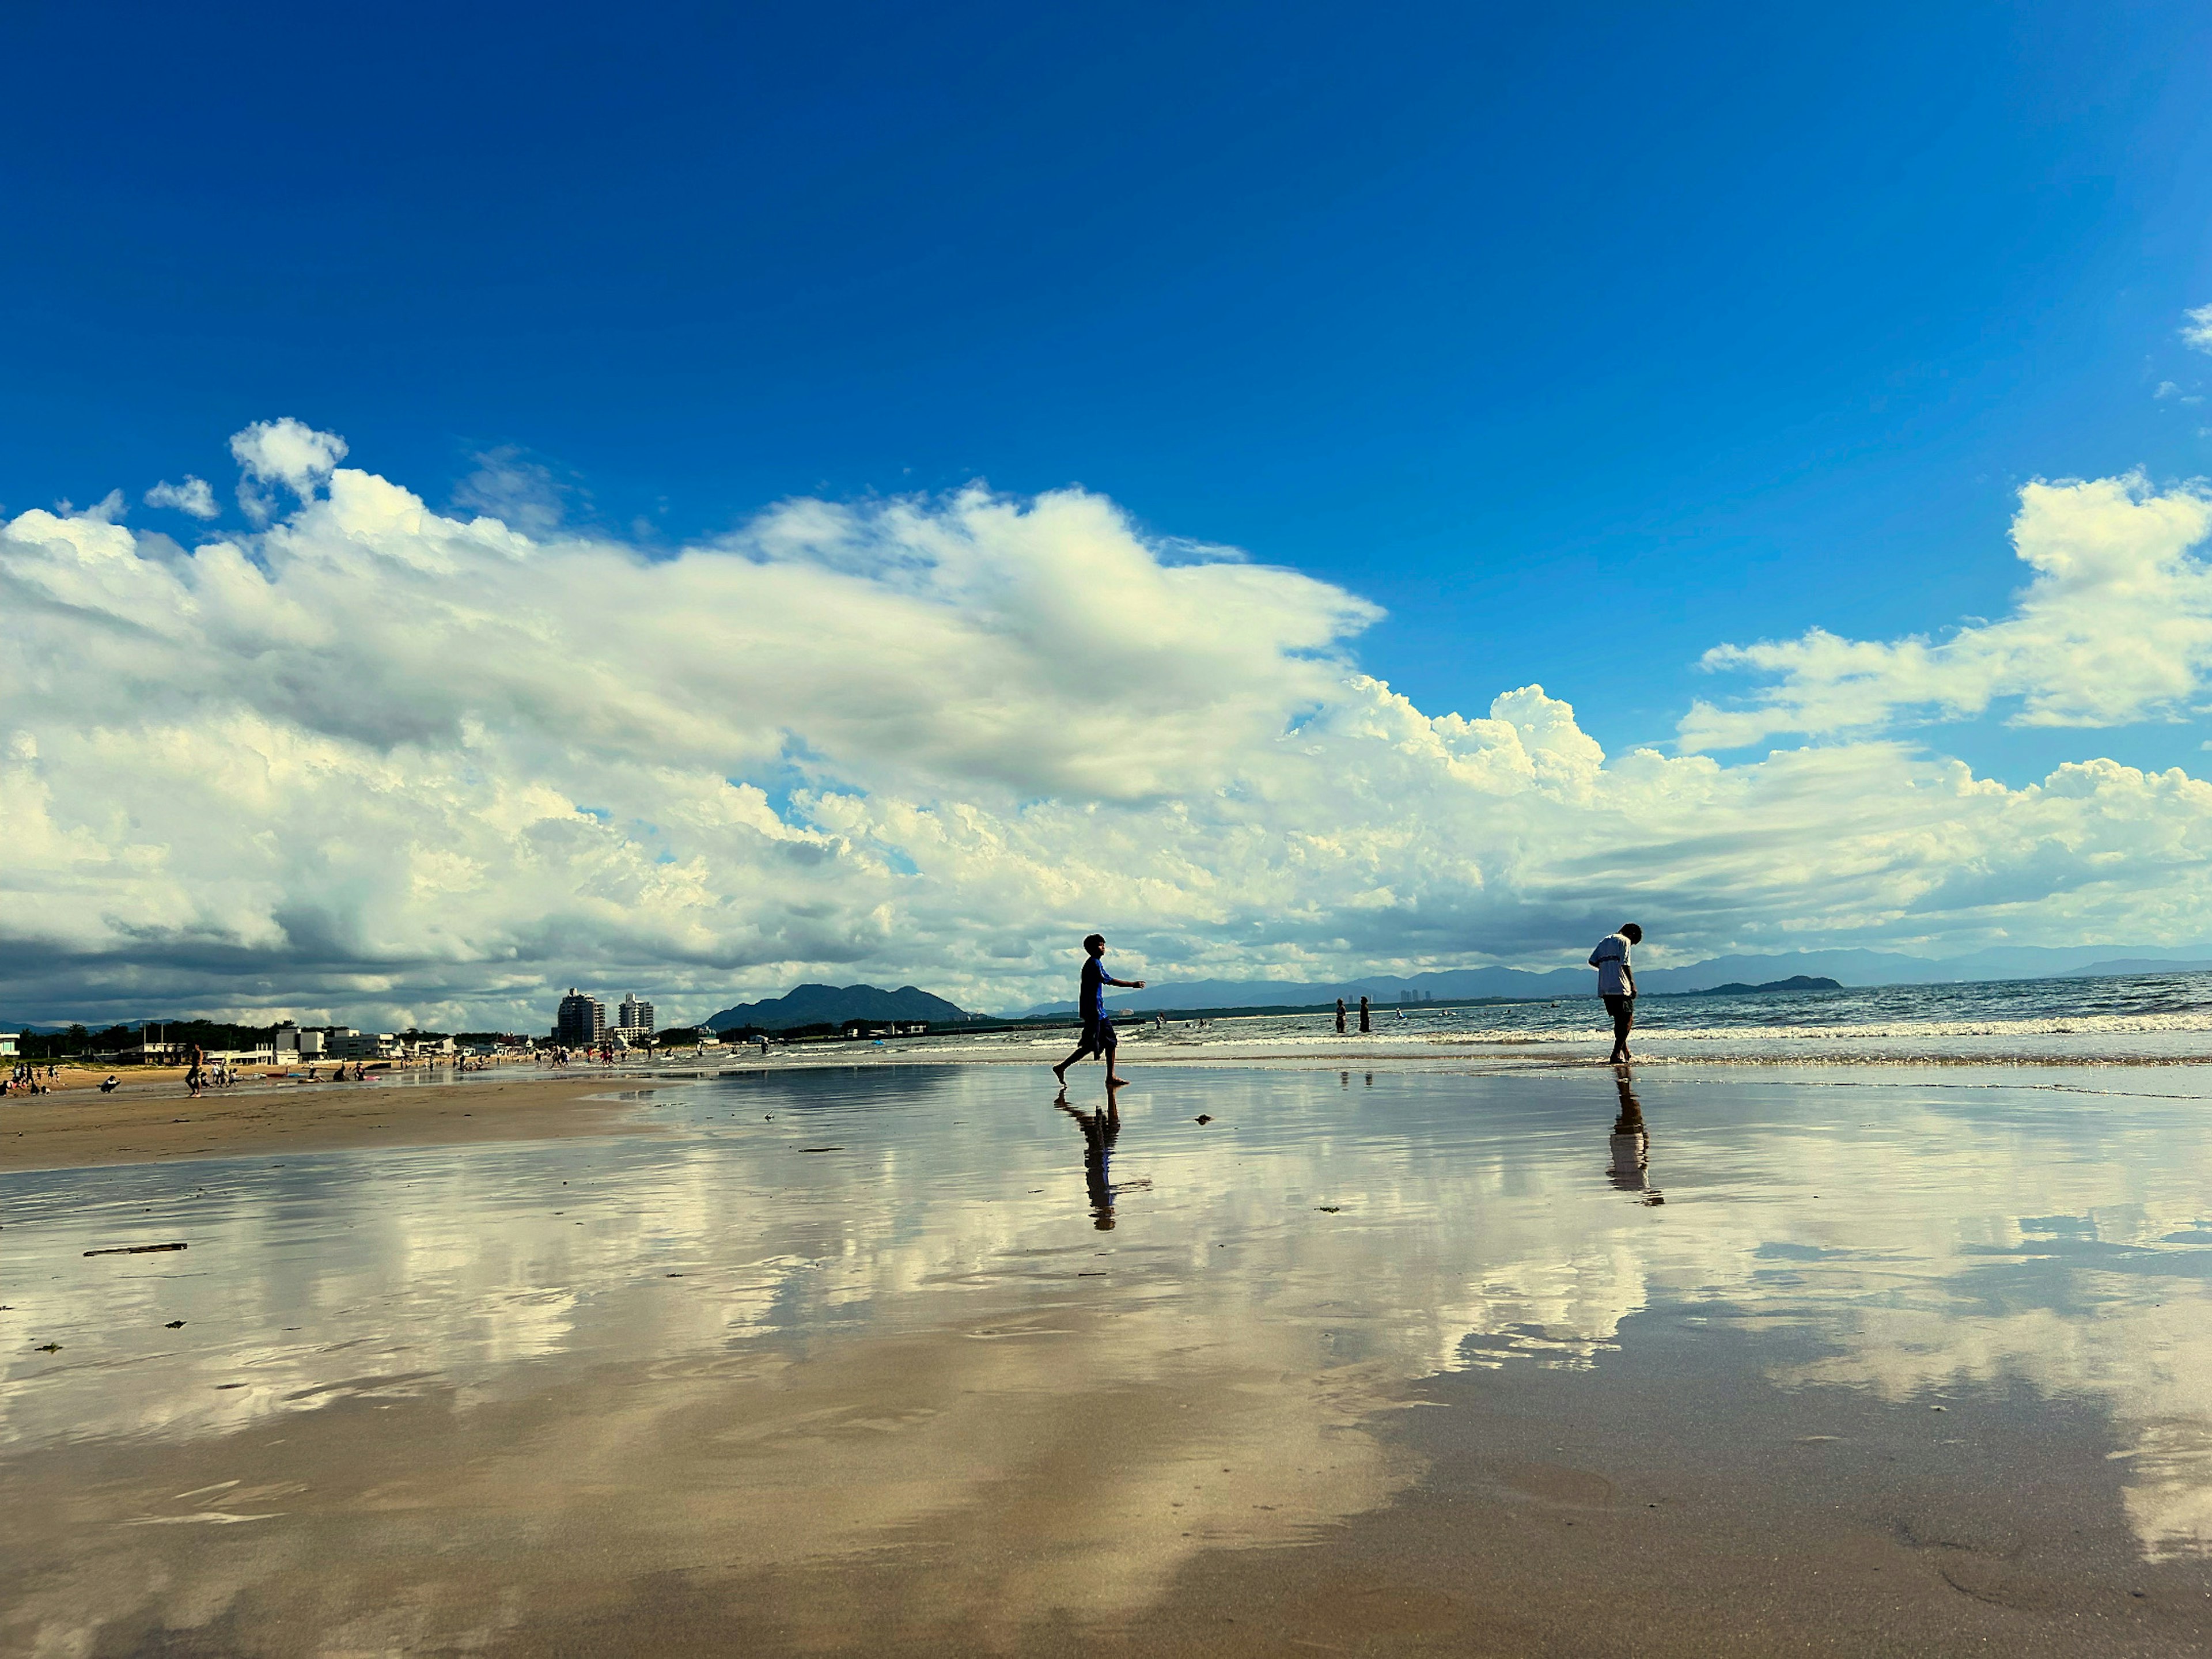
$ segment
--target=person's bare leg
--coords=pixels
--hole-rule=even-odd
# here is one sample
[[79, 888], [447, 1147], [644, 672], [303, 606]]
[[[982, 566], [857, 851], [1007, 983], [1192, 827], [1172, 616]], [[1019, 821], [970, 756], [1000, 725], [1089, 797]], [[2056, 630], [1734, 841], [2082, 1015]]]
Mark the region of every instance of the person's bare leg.
[[1103, 1052], [1107, 1068], [1106, 1084], [1109, 1089], [1123, 1086], [1127, 1081], [1117, 1075], [1115, 1068], [1118, 1044], [1109, 1042]]
[[1066, 1080], [1065, 1075], [1066, 1069], [1085, 1057], [1090, 1051], [1088, 1045], [1079, 1045], [1077, 1049], [1052, 1069], [1056, 1080], [1065, 1088]]

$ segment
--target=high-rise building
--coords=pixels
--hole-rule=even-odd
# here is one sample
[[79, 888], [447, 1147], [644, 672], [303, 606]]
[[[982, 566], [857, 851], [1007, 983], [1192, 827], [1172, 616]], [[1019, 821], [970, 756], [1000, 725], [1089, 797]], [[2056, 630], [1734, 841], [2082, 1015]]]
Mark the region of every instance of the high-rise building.
[[587, 1048], [597, 1044], [605, 1036], [607, 1024], [605, 1005], [599, 1000], [582, 994], [572, 987], [558, 1006], [554, 1035], [558, 1042], [570, 1048]]
[[651, 1036], [655, 1029], [655, 1010], [653, 1003], [639, 1000], [633, 992], [619, 1005], [616, 1029], [626, 1036]]

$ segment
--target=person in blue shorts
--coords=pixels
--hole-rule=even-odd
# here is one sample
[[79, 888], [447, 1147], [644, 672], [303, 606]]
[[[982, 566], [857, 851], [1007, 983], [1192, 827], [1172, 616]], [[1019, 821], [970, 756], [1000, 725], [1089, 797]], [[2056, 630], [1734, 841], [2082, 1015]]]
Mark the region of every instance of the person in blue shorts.
[[1082, 970], [1079, 1001], [1083, 1026], [1081, 1040], [1073, 1053], [1053, 1069], [1055, 1079], [1065, 1086], [1066, 1069], [1090, 1054], [1097, 1054], [1105, 1061], [1109, 1087], [1121, 1086], [1125, 1080], [1115, 1075], [1116, 1037], [1103, 998], [1106, 986], [1143, 989], [1146, 981], [1120, 981], [1106, 972], [1102, 961], [1106, 945], [1103, 935], [1093, 933], [1083, 941], [1087, 957]]

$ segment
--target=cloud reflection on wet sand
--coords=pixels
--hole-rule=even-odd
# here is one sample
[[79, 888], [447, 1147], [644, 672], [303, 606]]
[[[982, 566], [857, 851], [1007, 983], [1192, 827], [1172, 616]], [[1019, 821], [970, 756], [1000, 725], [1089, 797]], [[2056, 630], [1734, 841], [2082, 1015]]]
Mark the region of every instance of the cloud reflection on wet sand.
[[[1649, 1146], [1642, 1186], [1623, 1189], [1613, 1139], [1623, 1109], [1610, 1074], [1498, 1078], [1152, 1072], [1125, 1095], [1109, 1168], [1116, 1225], [1097, 1229], [1095, 1146], [1024, 1076], [993, 1068], [758, 1079], [655, 1096], [655, 1140], [338, 1155], [276, 1170], [242, 1162], [9, 1181], [9, 1350], [0, 1417], [15, 1507], [1, 1535], [21, 1572], [0, 1628], [60, 1652], [142, 1626], [189, 1628], [273, 1650], [478, 1644], [569, 1607], [578, 1618], [656, 1574], [702, 1584], [889, 1552], [915, 1563], [935, 1620], [1009, 1635], [1039, 1620], [1108, 1620], [1147, 1605], [1205, 1551], [1309, 1541], [1407, 1491], [1425, 1466], [1386, 1411], [1425, 1376], [1493, 1367], [1604, 1370], [1645, 1319], [1711, 1320], [1772, 1349], [1765, 1381], [1787, 1391], [1840, 1386], [1894, 1404], [1942, 1388], [2023, 1385], [2104, 1414], [2140, 1541], [2151, 1555], [2202, 1556], [2212, 1391], [2199, 1238], [2212, 1171], [2194, 1103], [1855, 1077], [1833, 1086], [1674, 1073], [1638, 1082]], [[188, 1256], [82, 1261], [87, 1239], [189, 1225]], [[1694, 1388], [1648, 1401], [1653, 1437], [1698, 1409]]]

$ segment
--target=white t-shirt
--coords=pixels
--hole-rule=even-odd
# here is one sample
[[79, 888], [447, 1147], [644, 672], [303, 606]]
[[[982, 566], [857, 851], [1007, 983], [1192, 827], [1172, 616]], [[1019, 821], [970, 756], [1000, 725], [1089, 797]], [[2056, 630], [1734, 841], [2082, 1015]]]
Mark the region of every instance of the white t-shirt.
[[1628, 983], [1623, 972], [1630, 967], [1630, 941], [1622, 934], [1615, 933], [1601, 940], [1589, 958], [1589, 964], [1599, 970], [1599, 993], [1609, 995], [1628, 994]]

